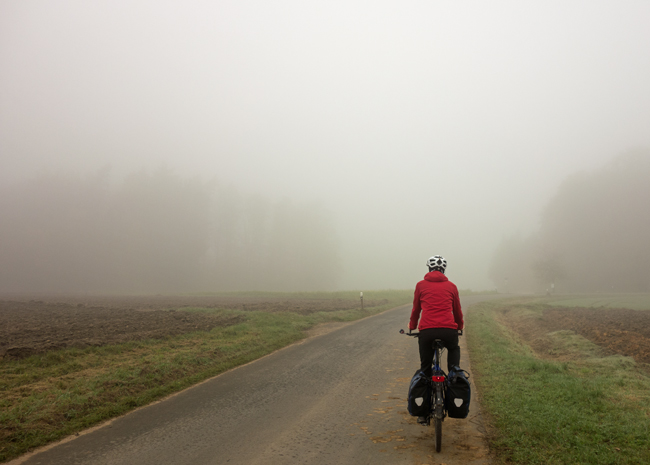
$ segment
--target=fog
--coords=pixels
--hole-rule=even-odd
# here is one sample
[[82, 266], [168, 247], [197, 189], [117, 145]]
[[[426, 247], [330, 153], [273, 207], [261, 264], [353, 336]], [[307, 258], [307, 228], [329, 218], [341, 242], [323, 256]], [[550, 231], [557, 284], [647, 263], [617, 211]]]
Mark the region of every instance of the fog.
[[[550, 205], [575, 172], [596, 173], [632, 149], [650, 147], [650, 4], [644, 1], [494, 2], [281, 2], [28, 1], [5, 0], [0, 3], [0, 187], [3, 196], [0, 229], [1, 290], [25, 289], [157, 291], [239, 289], [348, 289], [409, 288], [424, 275], [427, 257], [439, 253], [449, 260], [448, 275], [460, 288], [495, 288], [494, 264], [509, 238], [525, 243], [549, 226]], [[617, 238], [602, 238], [605, 247]]]
[[317, 205], [296, 205], [287, 200], [273, 205], [258, 196], [246, 196], [230, 188], [197, 179], [184, 179], [165, 168], [151, 173], [141, 172], [132, 174], [116, 187], [109, 184], [106, 170], [86, 178], [46, 175], [24, 182], [2, 192], [0, 233], [2, 237], [0, 280], [5, 290], [27, 292], [35, 290], [50, 292], [177, 292], [215, 290], [325, 290], [334, 288], [340, 271], [336, 236], [325, 212]]
[[650, 292], [650, 249], [647, 244], [650, 233], [650, 181], [650, 149], [632, 151], [622, 154], [603, 167], [592, 171], [580, 172], [566, 179], [544, 209], [539, 230], [526, 237], [517, 235], [504, 238], [497, 249], [490, 268], [490, 275], [497, 288], [503, 292]]

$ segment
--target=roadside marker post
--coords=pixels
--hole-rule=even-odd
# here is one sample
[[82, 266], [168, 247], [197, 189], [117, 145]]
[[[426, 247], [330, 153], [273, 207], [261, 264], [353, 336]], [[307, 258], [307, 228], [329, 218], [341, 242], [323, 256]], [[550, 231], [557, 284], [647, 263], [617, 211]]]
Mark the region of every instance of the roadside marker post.
[[361, 309], [363, 311], [364, 311], [363, 294], [363, 292], [360, 292]]

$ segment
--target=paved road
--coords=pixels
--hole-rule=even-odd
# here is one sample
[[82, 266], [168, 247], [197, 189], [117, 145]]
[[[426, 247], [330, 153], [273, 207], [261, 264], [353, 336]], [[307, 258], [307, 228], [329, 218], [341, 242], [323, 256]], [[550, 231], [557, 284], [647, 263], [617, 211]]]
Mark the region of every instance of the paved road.
[[[443, 463], [488, 464], [477, 403], [473, 403], [469, 420], [445, 420], [442, 454], [435, 454], [433, 443], [433, 429], [420, 426], [407, 414], [405, 404], [408, 382], [419, 364], [416, 340], [397, 333], [407, 325], [410, 307], [404, 306], [348, 325], [324, 335], [313, 337], [242, 367], [230, 371], [163, 401], [138, 410], [74, 439], [12, 462], [29, 465], [84, 464], [102, 465], [117, 464], [161, 465], [265, 464], [410, 464]], [[461, 299], [464, 308], [484, 298], [474, 296]], [[467, 352], [464, 348], [461, 366], [468, 367]]]

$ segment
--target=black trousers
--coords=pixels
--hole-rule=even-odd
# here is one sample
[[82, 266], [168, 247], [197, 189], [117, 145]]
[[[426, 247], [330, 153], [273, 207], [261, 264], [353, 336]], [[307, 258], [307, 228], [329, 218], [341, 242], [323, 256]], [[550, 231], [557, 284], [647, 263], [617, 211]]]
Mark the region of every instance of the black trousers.
[[449, 328], [432, 328], [420, 330], [418, 339], [421, 364], [421, 369], [427, 376], [432, 377], [432, 365], [434, 354], [434, 339], [440, 339], [448, 351], [447, 358], [447, 367], [449, 372], [453, 366], [459, 365], [460, 361], [460, 349], [458, 345], [458, 330]]

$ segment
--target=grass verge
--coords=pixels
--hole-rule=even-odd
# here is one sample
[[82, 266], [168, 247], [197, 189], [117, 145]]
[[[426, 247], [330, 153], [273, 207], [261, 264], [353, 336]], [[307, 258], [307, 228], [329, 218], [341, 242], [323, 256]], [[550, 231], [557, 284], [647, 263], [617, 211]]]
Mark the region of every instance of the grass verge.
[[[192, 308], [183, 310], [211, 313], [224, 317], [238, 316], [241, 323], [231, 326], [214, 328], [210, 331], [197, 331], [166, 339], [154, 339], [107, 346], [53, 351], [19, 360], [0, 360], [0, 461], [7, 461], [37, 447], [50, 443], [178, 391], [232, 368], [254, 360], [305, 337], [305, 331], [320, 323], [336, 321], [352, 321], [410, 302], [413, 291], [376, 291], [365, 293], [363, 297], [376, 303], [371, 307], [313, 313], [306, 315], [290, 312], [268, 312], [205, 308]], [[354, 295], [358, 300], [358, 293], [297, 293], [282, 295], [287, 298], [304, 299], [344, 299]]]
[[502, 318], [533, 318], [544, 309], [542, 304], [524, 304], [520, 301], [492, 301], [475, 305], [467, 315], [468, 341], [476, 387], [481, 394], [483, 411], [488, 424], [490, 445], [498, 463], [537, 464], [633, 464], [650, 463], [650, 378], [629, 358], [618, 356], [603, 356], [596, 346], [572, 333], [558, 332], [549, 335], [573, 353], [571, 357], [558, 361], [537, 356], [521, 338], [498, 321]]

